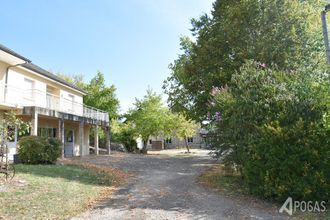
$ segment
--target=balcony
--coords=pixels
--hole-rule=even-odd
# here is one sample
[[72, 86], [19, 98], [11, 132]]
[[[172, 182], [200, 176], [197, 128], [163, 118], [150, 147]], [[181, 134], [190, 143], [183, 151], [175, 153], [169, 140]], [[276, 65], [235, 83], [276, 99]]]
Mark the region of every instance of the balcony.
[[26, 90], [9, 85], [0, 84], [0, 105], [6, 107], [10, 107], [20, 108], [27, 107], [38, 107], [56, 111], [73, 115], [83, 117], [90, 119], [104, 122], [109, 123], [109, 116], [107, 112], [76, 102], [72, 98], [72, 100], [49, 93], [41, 91], [36, 89]]

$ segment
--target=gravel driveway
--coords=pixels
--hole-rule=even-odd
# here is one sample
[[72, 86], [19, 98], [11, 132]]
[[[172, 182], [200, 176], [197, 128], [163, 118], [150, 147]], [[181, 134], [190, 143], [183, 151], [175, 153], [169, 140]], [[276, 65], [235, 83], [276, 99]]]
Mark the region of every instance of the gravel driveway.
[[109, 156], [88, 157], [83, 159], [99, 165], [110, 166], [119, 168], [135, 174], [128, 182], [125, 186], [119, 189], [108, 199], [92, 210], [90, 210], [74, 218], [75, 219], [137, 219], [227, 219], [286, 219], [286, 217], [278, 214], [277, 208], [270, 205], [252, 200], [250, 201], [230, 198], [201, 186], [196, 181], [197, 177], [215, 161], [206, 155], [208, 154], [195, 152], [194, 156], [187, 156], [183, 154], [176, 155], [146, 155], [124, 154], [116, 154]]

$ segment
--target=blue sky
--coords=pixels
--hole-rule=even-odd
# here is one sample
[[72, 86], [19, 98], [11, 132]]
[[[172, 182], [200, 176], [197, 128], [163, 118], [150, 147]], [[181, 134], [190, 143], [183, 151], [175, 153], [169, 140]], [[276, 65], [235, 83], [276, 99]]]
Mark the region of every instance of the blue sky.
[[168, 64], [172, 62], [180, 52], [179, 39], [181, 35], [190, 35], [190, 19], [198, 17], [204, 13], [209, 13], [211, 9], [213, 0], [103, 0], [55, 0], [51, 1], [37, 0], [24, 1], [20, 0], [2, 1], [2, 10], [0, 14], [0, 22], [1, 26], [0, 43], [31, 59], [35, 64], [53, 72], [61, 72], [67, 74], [83, 74], [86, 81], [91, 79], [99, 70], [105, 74], [107, 85], [114, 84], [117, 89], [117, 95], [121, 103], [122, 111], [128, 110], [136, 98], [141, 98], [149, 86], [159, 93], [163, 92], [161, 88], [164, 79], [169, 75]]

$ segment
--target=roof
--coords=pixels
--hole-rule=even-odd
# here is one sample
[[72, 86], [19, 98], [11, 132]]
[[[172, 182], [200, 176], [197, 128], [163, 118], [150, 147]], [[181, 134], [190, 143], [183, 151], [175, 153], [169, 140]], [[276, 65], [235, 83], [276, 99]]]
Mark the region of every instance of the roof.
[[48, 71], [47, 71], [40, 67], [32, 63], [26, 63], [22, 65], [21, 66], [30, 70], [38, 73], [46, 77], [56, 81], [60, 83], [70, 87], [81, 92], [86, 94], [86, 91], [85, 91], [78, 87], [64, 80], [58, 76]]
[[26, 61], [26, 63], [21, 65], [21, 66], [30, 70], [38, 73], [44, 76], [53, 80], [57, 81], [57, 82], [65, 85], [81, 92], [87, 94], [86, 91], [85, 91], [78, 87], [66, 81], [54, 74], [48, 71], [47, 71], [40, 67], [32, 63], [32, 61], [26, 58], [12, 50], [0, 44], [0, 50], [4, 51], [12, 55], [25, 61]]
[[14, 56], [23, 60], [27, 62], [31, 62], [32, 61], [28, 59], [19, 54], [12, 50], [8, 48], [1, 44], [0, 45], [0, 50], [2, 50]]

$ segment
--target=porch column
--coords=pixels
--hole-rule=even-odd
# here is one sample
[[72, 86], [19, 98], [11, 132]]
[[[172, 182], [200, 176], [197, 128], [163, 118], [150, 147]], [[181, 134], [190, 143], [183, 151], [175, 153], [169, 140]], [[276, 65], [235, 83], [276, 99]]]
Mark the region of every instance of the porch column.
[[107, 126], [105, 130], [106, 134], [106, 146], [108, 150], [108, 153], [110, 156], [111, 152], [111, 145], [110, 138], [111, 140], [110, 130], [110, 126]]
[[38, 114], [35, 110], [32, 114], [31, 127], [31, 135], [37, 136], [38, 132]]
[[90, 153], [89, 154], [90, 150], [90, 145], [89, 140], [90, 142], [89, 138], [90, 140], [90, 128], [89, 126], [85, 124], [84, 131], [84, 142], [83, 155], [89, 155]]
[[96, 124], [94, 134], [94, 142], [95, 154], [98, 155], [99, 155], [99, 146], [98, 131], [98, 124]]
[[61, 156], [63, 160], [64, 158], [64, 143], [65, 139], [64, 130], [64, 119], [59, 119], [58, 132], [58, 137], [61, 142], [61, 153], [62, 151]]
[[83, 146], [85, 142], [84, 141], [84, 121], [80, 121], [79, 126], [79, 154], [82, 158], [83, 154]]

